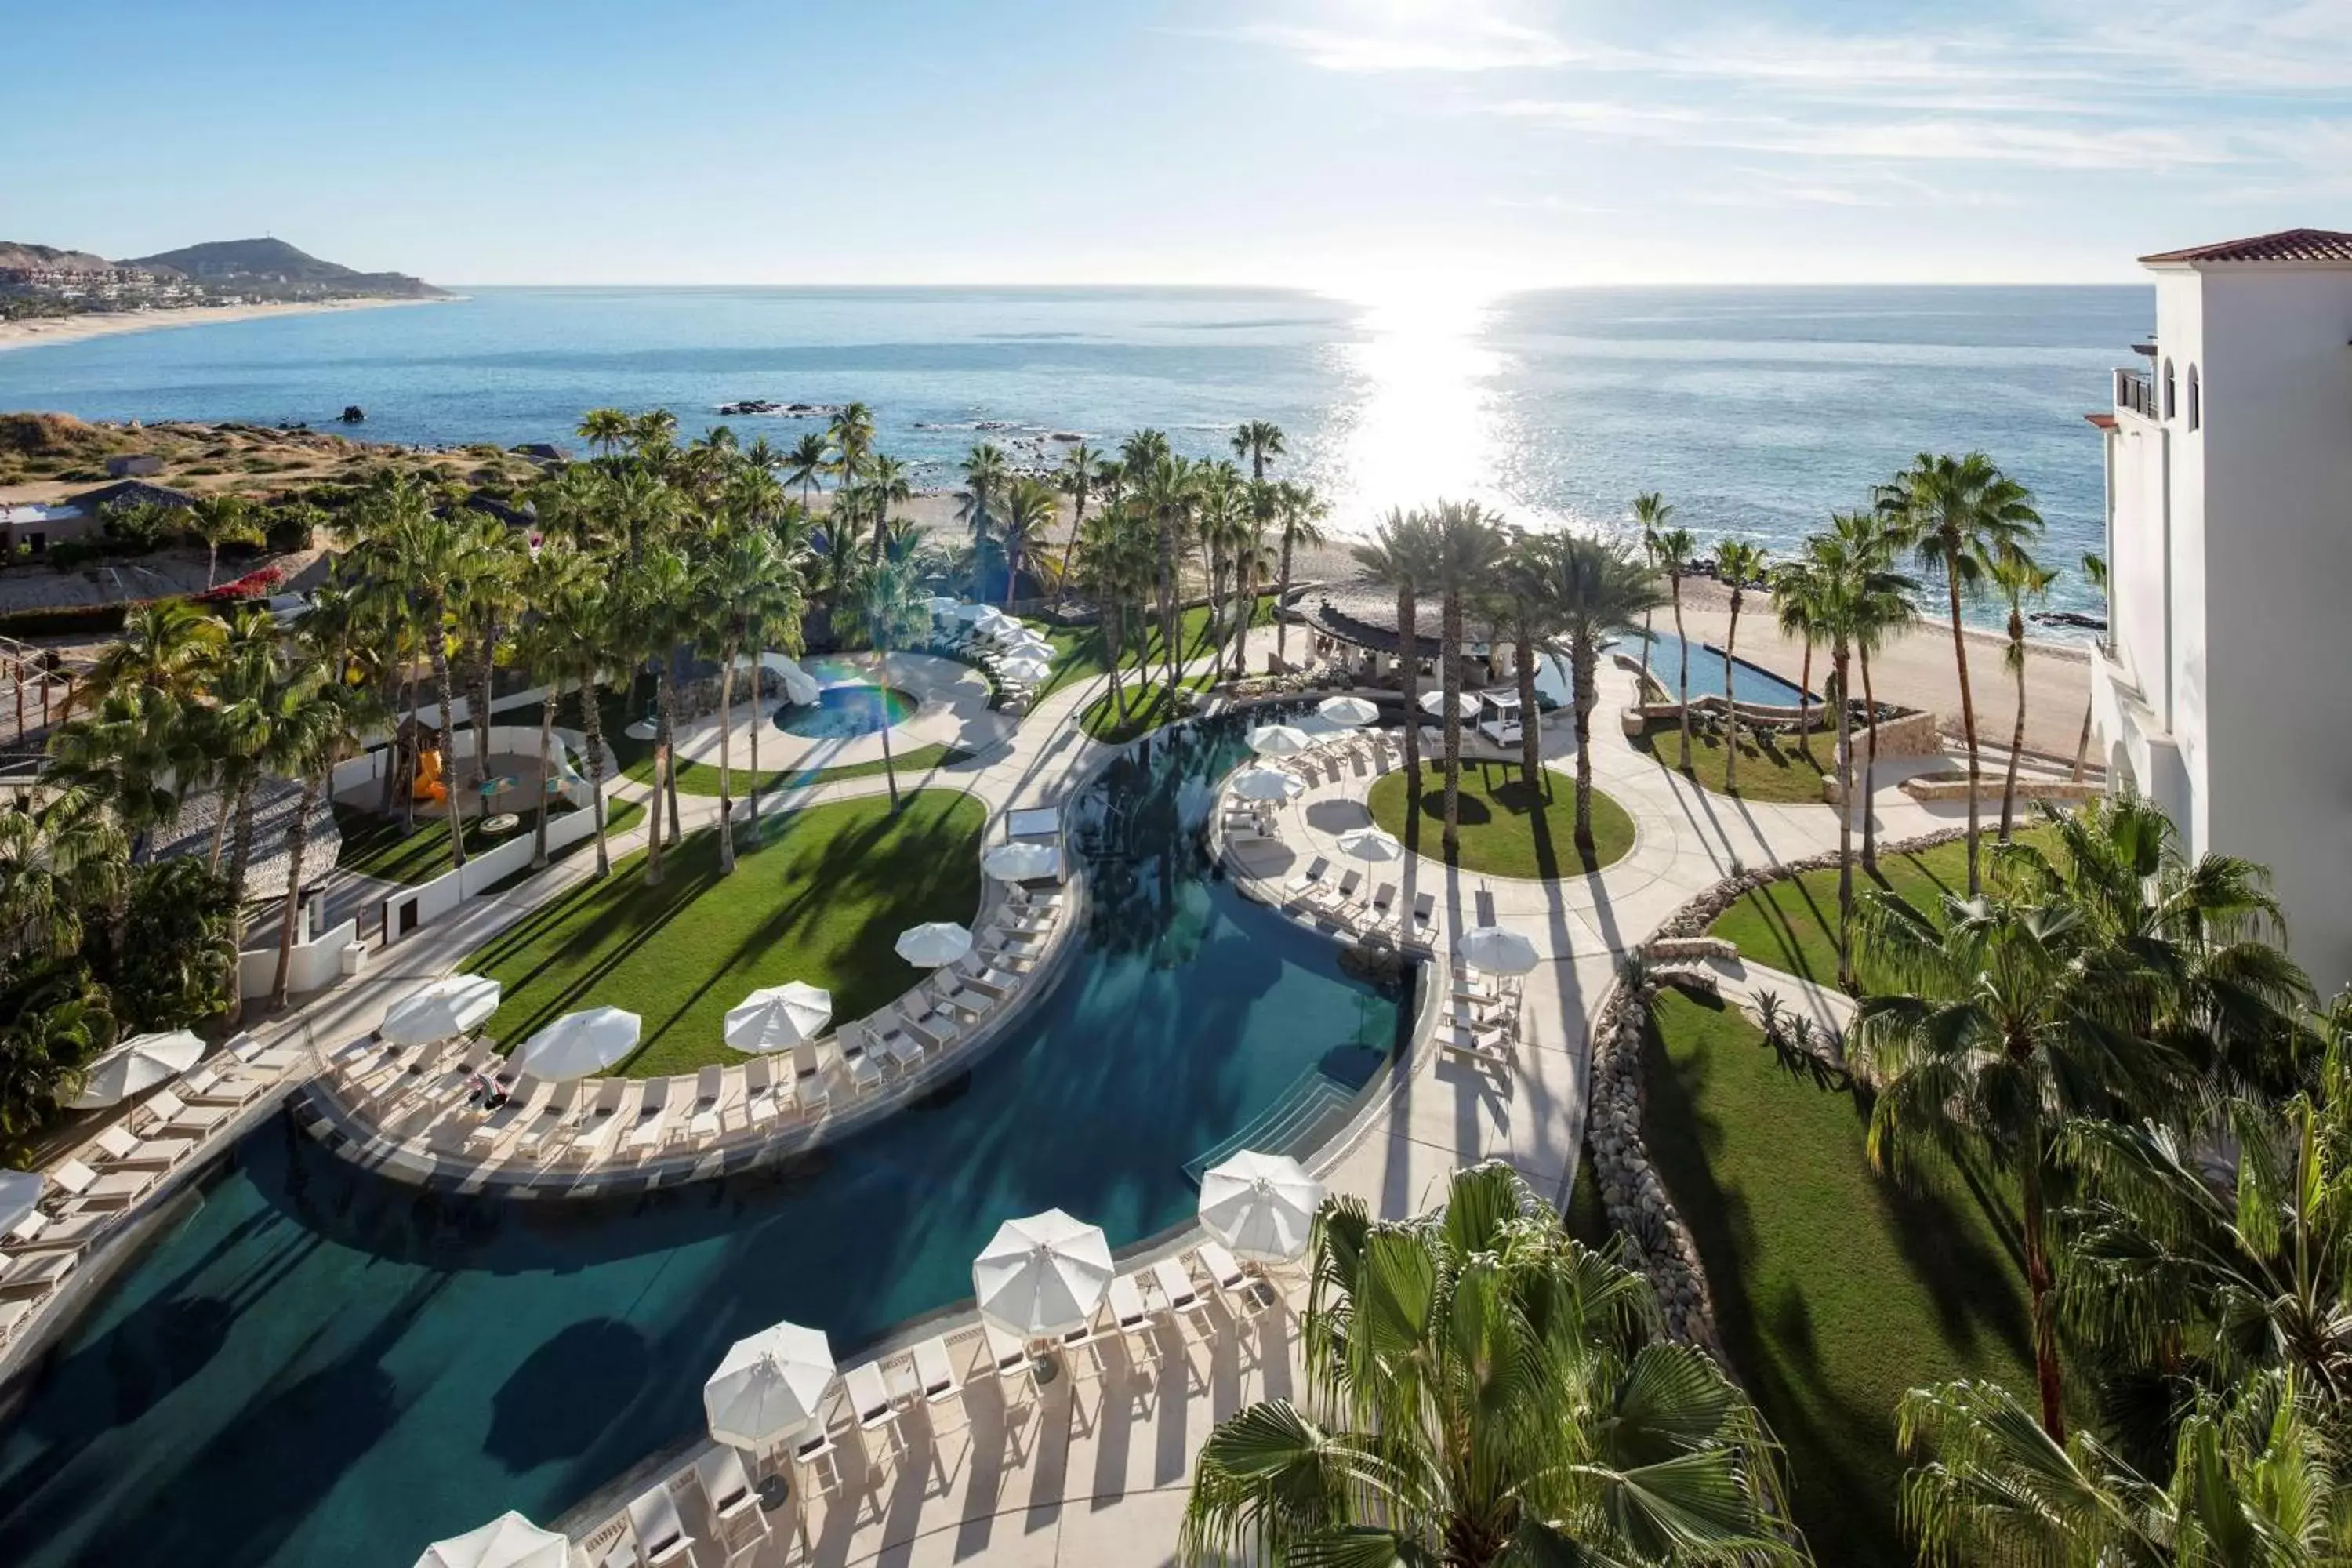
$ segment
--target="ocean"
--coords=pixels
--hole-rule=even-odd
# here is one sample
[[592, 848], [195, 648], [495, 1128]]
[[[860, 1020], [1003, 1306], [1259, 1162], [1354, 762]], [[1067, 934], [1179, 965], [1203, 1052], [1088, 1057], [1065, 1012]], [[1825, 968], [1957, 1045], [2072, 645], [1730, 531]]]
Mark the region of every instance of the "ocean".
[[2101, 540], [2102, 460], [2083, 414], [2107, 405], [2109, 371], [2152, 323], [2153, 292], [2138, 287], [1581, 289], [1464, 300], [1362, 305], [1299, 291], [1146, 289], [482, 289], [450, 305], [288, 317], [88, 340], [0, 353], [0, 408], [49, 408], [92, 419], [331, 423], [347, 404], [367, 411], [356, 436], [425, 443], [577, 443], [572, 427], [589, 406], [671, 407], [687, 437], [718, 422], [783, 447], [823, 421], [761, 415], [720, 420], [719, 405], [748, 400], [872, 405], [881, 448], [908, 461], [919, 486], [953, 484], [955, 459], [977, 439], [996, 440], [1022, 465], [1055, 462], [1072, 435], [1108, 448], [1133, 427], [1158, 426], [1187, 454], [1218, 455], [1241, 419], [1272, 418], [1290, 439], [1277, 472], [1315, 483], [1330, 501], [1335, 531], [1363, 531], [1389, 509], [1450, 496], [1482, 500], [1520, 521], [1608, 526], [1640, 490], [1661, 490], [1703, 542], [1734, 532], [1781, 550], [1922, 451], [1984, 450], [2033, 490], [2049, 528], [2045, 557], [2066, 570], [2052, 607], [2097, 608], [2073, 568]]

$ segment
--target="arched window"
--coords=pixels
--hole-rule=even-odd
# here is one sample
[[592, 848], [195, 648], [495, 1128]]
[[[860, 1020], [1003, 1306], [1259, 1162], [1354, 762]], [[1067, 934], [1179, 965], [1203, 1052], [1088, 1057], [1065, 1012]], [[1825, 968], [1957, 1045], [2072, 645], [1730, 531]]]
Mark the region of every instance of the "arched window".
[[2168, 421], [2176, 416], [2176, 379], [2174, 363], [2168, 358], [2164, 362], [2162, 370], [2161, 418]]
[[2199, 430], [2201, 423], [2201, 403], [2200, 376], [2197, 367], [2192, 363], [2187, 371], [2187, 428], [2191, 431]]

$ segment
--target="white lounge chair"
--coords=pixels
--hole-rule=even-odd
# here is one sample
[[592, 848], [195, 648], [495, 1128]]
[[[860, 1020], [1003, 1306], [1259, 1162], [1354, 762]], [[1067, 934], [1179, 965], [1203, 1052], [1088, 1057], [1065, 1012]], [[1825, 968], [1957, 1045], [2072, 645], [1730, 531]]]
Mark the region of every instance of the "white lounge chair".
[[994, 1000], [976, 988], [965, 986], [950, 970], [935, 971], [929, 984], [938, 1006], [951, 1009], [960, 1016], [963, 1026], [975, 1024], [994, 1005]]
[[78, 1249], [94, 1241], [115, 1219], [115, 1213], [104, 1210], [74, 1210], [52, 1215], [37, 1212], [26, 1217], [5, 1238], [6, 1248], [11, 1254], [58, 1249]]
[[746, 1065], [743, 1072], [744, 1110], [747, 1125], [753, 1128], [762, 1127], [780, 1117], [793, 1079], [788, 1064], [780, 1064], [769, 1056], [760, 1056]]
[[1330, 869], [1330, 863], [1328, 858], [1318, 856], [1313, 858], [1302, 871], [1284, 884], [1285, 902], [1298, 901], [1320, 890]]
[[583, 1088], [577, 1079], [559, 1085], [523, 1125], [517, 1141], [518, 1153], [535, 1155], [545, 1154], [560, 1139], [567, 1128], [574, 1124]]
[[743, 1540], [753, 1534], [765, 1536], [770, 1531], [758, 1494], [753, 1490], [740, 1455], [734, 1447], [719, 1444], [706, 1450], [697, 1460], [694, 1472], [709, 1516], [730, 1552]]
[[527, 1078], [517, 1082], [502, 1106], [474, 1124], [467, 1131], [465, 1141], [467, 1147], [479, 1146], [494, 1151], [525, 1122], [536, 1118], [554, 1094], [554, 1085], [549, 1081]]
[[1336, 885], [1327, 885], [1307, 893], [1306, 901], [1320, 912], [1336, 920], [1344, 920], [1356, 902], [1356, 895], [1363, 881], [1363, 872], [1350, 868]]
[[926, 1340], [914, 1347], [911, 1358], [916, 1377], [926, 1407], [933, 1413], [934, 1432], [938, 1431], [938, 1410], [951, 1404], [962, 1415], [962, 1380], [958, 1376], [943, 1334]]
[[224, 1069], [217, 1058], [198, 1067], [181, 1079], [178, 1088], [184, 1099], [194, 1104], [239, 1106], [247, 1102], [268, 1088], [268, 1081], [241, 1070]]
[[79, 1254], [74, 1250], [58, 1250], [16, 1255], [0, 1265], [0, 1296], [40, 1295], [55, 1288], [79, 1265]]
[[675, 1113], [668, 1079], [656, 1079], [646, 1083], [641, 1092], [636, 1117], [625, 1139], [625, 1146], [632, 1152], [648, 1152], [658, 1148], [667, 1137], [670, 1120]]
[[1161, 1258], [1153, 1265], [1151, 1277], [1161, 1299], [1162, 1308], [1169, 1315], [1171, 1328], [1176, 1330], [1180, 1345], [1183, 1339], [1181, 1322], [1188, 1320], [1205, 1326], [1206, 1299], [1202, 1296], [1190, 1273], [1178, 1258]]
[[1396, 917], [1395, 903], [1398, 890], [1396, 883], [1381, 882], [1377, 886], [1364, 918], [1359, 924], [1359, 929], [1367, 933], [1385, 931], [1391, 928]]
[[235, 1112], [232, 1107], [212, 1105], [191, 1107], [167, 1088], [152, 1094], [140, 1109], [151, 1119], [145, 1132], [150, 1133], [164, 1129], [182, 1129], [205, 1133], [227, 1121]]
[[1223, 1244], [1213, 1240], [1202, 1243], [1194, 1254], [1215, 1289], [1238, 1317], [1254, 1317], [1273, 1304], [1272, 1290], [1263, 1281], [1244, 1268]]
[[626, 1510], [638, 1563], [652, 1568], [688, 1556], [692, 1545], [665, 1483], [653, 1488], [631, 1500]]
[[1137, 1275], [1119, 1275], [1112, 1279], [1108, 1294], [1108, 1304], [1113, 1323], [1127, 1345], [1130, 1366], [1135, 1374], [1147, 1383], [1156, 1383], [1157, 1365], [1160, 1352]]
[[1435, 916], [1436, 900], [1433, 892], [1423, 891], [1415, 895], [1405, 937], [1405, 944], [1433, 951], [1437, 934], [1437, 923]]
[[903, 1451], [904, 1440], [898, 1426], [898, 1411], [878, 1363], [868, 1361], [850, 1369], [844, 1376], [843, 1386], [853, 1416], [858, 1426], [862, 1441], [869, 1444], [866, 1450], [869, 1462], [877, 1460], [870, 1446], [871, 1434], [885, 1430], [892, 1454]]
[[688, 1127], [688, 1135], [697, 1142], [715, 1141], [722, 1135], [728, 1112], [745, 1108], [749, 1093], [743, 1067], [707, 1066], [698, 1071], [695, 1100]]

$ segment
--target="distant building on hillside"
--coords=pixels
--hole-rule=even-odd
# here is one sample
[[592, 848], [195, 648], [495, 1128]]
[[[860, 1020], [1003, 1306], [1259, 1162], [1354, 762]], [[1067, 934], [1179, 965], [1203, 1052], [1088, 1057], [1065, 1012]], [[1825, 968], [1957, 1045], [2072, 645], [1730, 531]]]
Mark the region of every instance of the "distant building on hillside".
[[110, 478], [118, 479], [155, 476], [163, 471], [163, 462], [160, 456], [149, 453], [111, 455], [105, 461], [106, 471]]
[[99, 528], [98, 519], [73, 503], [0, 503], [0, 546], [11, 560], [18, 554], [43, 555], [51, 545], [86, 537]]
[[2188, 852], [2236, 854], [2269, 866], [2288, 921], [2291, 949], [2324, 994], [2352, 982], [2352, 692], [2340, 630], [2352, 614], [2352, 233], [2304, 229], [2142, 258], [2156, 279], [2157, 331], [2140, 365], [2115, 371], [2112, 411], [2089, 416], [2105, 434], [2110, 631], [2093, 657], [2092, 710], [2113, 782], [2132, 784], [2173, 818]]

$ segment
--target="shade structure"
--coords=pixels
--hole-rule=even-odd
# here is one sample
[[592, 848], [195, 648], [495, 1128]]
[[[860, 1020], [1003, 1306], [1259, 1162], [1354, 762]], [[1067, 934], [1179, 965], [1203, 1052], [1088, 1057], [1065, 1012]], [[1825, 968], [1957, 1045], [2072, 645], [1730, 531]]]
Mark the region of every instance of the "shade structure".
[[434, 1543], [416, 1560], [415, 1568], [569, 1568], [571, 1546], [565, 1536], [538, 1527], [519, 1512], [510, 1510], [488, 1523], [460, 1536]]
[[[1456, 693], [1455, 709], [1464, 720], [1475, 720], [1480, 710], [1480, 699], [1474, 693], [1464, 691]], [[1443, 718], [1445, 707], [1444, 693], [1442, 689], [1427, 693], [1419, 700], [1419, 705], [1424, 712], [1433, 717]]]
[[961, 602], [950, 596], [933, 596], [928, 602], [929, 610], [936, 616], [944, 617], [956, 616], [961, 608]]
[[1376, 705], [1365, 699], [1344, 695], [1328, 698], [1318, 705], [1318, 713], [1325, 721], [1338, 728], [1350, 729], [1371, 724], [1378, 719], [1379, 710]]
[[1316, 739], [1301, 730], [1288, 725], [1276, 724], [1258, 727], [1249, 731], [1246, 740], [1253, 751], [1262, 756], [1287, 756], [1305, 752], [1316, 744]]
[[1104, 1232], [1056, 1208], [1004, 1223], [974, 1261], [972, 1272], [975, 1292], [982, 1318], [1025, 1340], [1060, 1334], [1088, 1323], [1108, 1290], [1115, 1270]]
[[834, 1002], [828, 991], [796, 981], [755, 991], [725, 1015], [724, 1039], [732, 1048], [751, 1053], [767, 1053], [787, 1049], [816, 1038], [829, 1026]]
[[1044, 659], [1014, 658], [1006, 661], [1000, 668], [1000, 674], [1006, 679], [1033, 684], [1045, 679], [1051, 671], [1050, 664]]
[[1540, 961], [1535, 944], [1526, 935], [1497, 926], [1487, 925], [1472, 928], [1463, 933], [1456, 946], [1462, 961], [1482, 971], [1504, 974], [1524, 974], [1533, 970]]
[[983, 872], [997, 879], [1014, 882], [1028, 880], [1055, 874], [1061, 866], [1060, 852], [1055, 845], [1032, 842], [1013, 842], [995, 846], [983, 854], [982, 862]]
[[12, 1170], [0, 1171], [0, 1235], [9, 1231], [36, 1211], [45, 1186], [45, 1178], [38, 1173]]
[[1014, 623], [1016, 628], [999, 640], [1006, 652], [1017, 656], [1050, 657], [1054, 647], [1049, 640], [1028, 627]]
[[110, 1106], [159, 1086], [192, 1068], [204, 1053], [204, 1042], [189, 1030], [142, 1034], [123, 1041], [97, 1058], [85, 1071], [82, 1091], [68, 1103], [71, 1109], [99, 1109]]
[[797, 1436], [811, 1427], [836, 1368], [826, 1334], [821, 1331], [789, 1322], [780, 1322], [734, 1343], [704, 1385], [703, 1399], [709, 1433], [719, 1442], [758, 1452]]
[[443, 977], [390, 1007], [377, 1031], [381, 1037], [394, 1044], [419, 1045], [451, 1039], [480, 1028], [498, 1009], [502, 989], [499, 981], [470, 973]]
[[972, 933], [965, 927], [950, 922], [929, 922], [902, 931], [894, 945], [898, 957], [918, 967], [937, 968], [957, 962], [970, 952], [973, 942]]
[[1402, 858], [1405, 852], [1403, 845], [1394, 837], [1377, 827], [1365, 827], [1352, 830], [1339, 836], [1337, 841], [1338, 847], [1351, 858], [1371, 863], [1390, 862]]
[[1265, 767], [1252, 767], [1242, 770], [1234, 776], [1231, 786], [1232, 792], [1243, 799], [1259, 801], [1286, 801], [1296, 798], [1305, 791], [1305, 784], [1295, 775], [1278, 769]]
[[637, 1015], [615, 1007], [601, 1006], [564, 1016], [530, 1037], [512, 1055], [509, 1065], [519, 1074], [549, 1080], [568, 1080], [591, 1075], [627, 1056], [638, 1041], [641, 1022]]
[[1292, 1158], [1244, 1150], [1202, 1174], [1198, 1214], [1204, 1227], [1241, 1258], [1263, 1261], [1285, 1261], [1302, 1256], [1308, 1247], [1313, 1219], [1324, 1201], [1326, 1188]]

